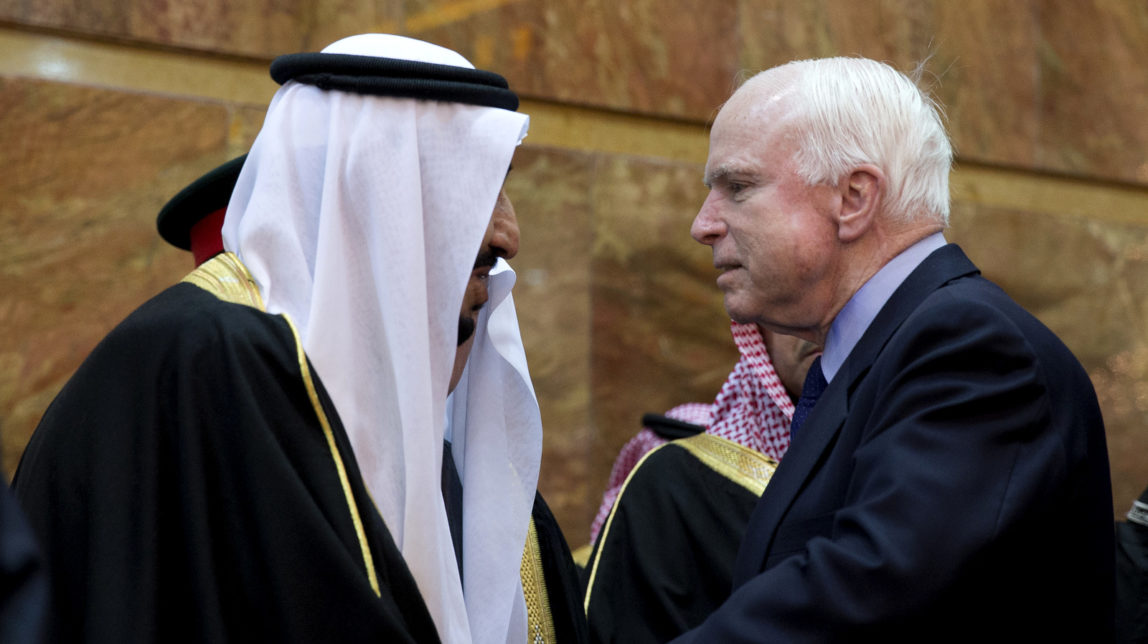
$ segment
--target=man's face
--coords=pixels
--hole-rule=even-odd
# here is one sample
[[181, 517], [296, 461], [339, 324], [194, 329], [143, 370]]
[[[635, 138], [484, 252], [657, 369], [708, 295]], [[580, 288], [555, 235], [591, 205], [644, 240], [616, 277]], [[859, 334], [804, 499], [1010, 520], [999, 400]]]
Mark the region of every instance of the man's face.
[[800, 397], [806, 375], [814, 359], [822, 353], [821, 346], [794, 336], [772, 332], [759, 326], [760, 331], [773, 365], [782, 383], [792, 399], [796, 400]]
[[465, 291], [459, 319], [458, 346], [449, 390], [453, 391], [459, 380], [468, 359], [479, 312], [489, 299], [488, 286], [490, 272], [499, 257], [510, 260], [517, 254], [519, 242], [519, 230], [514, 209], [503, 188], [500, 192]]
[[714, 265], [722, 272], [717, 279], [729, 316], [740, 322], [757, 322], [778, 330], [810, 329], [823, 323], [838, 268], [837, 227], [834, 219], [842, 201], [834, 186], [809, 186], [795, 172], [792, 158], [796, 148], [788, 123], [789, 108], [774, 87], [741, 89], [721, 111], [712, 128], [705, 178], [710, 191], [690, 230], [697, 241], [712, 247]]

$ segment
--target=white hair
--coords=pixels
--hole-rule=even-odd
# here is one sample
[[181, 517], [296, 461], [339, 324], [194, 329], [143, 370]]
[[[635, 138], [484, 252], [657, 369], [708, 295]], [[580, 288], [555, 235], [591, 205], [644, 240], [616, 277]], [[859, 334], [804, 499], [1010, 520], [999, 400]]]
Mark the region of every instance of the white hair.
[[841, 57], [791, 62], [760, 73], [750, 79], [742, 89], [764, 84], [773, 85], [780, 73], [793, 120], [792, 133], [798, 146], [794, 158], [798, 173], [809, 185], [834, 183], [860, 164], [872, 164], [884, 171], [888, 183], [884, 211], [891, 220], [905, 223], [931, 221], [947, 225], [950, 207], [948, 179], [954, 153], [945, 130], [939, 105], [911, 79], [884, 63], [862, 58]]

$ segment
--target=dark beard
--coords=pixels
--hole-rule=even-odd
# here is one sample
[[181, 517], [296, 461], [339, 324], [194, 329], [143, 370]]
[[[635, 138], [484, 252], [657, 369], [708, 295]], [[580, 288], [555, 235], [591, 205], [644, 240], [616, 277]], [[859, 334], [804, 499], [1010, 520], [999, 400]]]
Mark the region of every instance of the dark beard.
[[474, 333], [476, 329], [476, 322], [470, 318], [460, 316], [458, 327], [458, 335], [457, 346], [460, 346], [468, 340]]

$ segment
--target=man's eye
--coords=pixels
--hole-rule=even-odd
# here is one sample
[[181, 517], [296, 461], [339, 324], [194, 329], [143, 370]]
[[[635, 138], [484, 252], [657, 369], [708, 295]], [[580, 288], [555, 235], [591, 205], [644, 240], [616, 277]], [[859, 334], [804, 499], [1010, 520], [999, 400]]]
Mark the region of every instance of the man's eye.
[[480, 272], [473, 275], [473, 278], [484, 284], [488, 283], [491, 275], [487, 272]]

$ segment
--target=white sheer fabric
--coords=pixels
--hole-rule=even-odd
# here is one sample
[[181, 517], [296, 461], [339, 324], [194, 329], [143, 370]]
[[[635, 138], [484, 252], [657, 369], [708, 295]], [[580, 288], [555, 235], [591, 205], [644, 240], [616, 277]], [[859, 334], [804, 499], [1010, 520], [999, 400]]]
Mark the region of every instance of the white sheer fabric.
[[[369, 490], [417, 582], [444, 642], [523, 641], [526, 628], [510, 622], [522, 593], [517, 575], [530, 509], [540, 455], [538, 405], [521, 405], [521, 384], [490, 382], [479, 402], [467, 397], [470, 413], [464, 457], [464, 533], [468, 584], [492, 580], [464, 601], [439, 485], [445, 408], [464, 290], [510, 160], [528, 125], [528, 116], [494, 108], [353, 94], [288, 82], [275, 96], [236, 185], [223, 228], [224, 248], [236, 253], [252, 272], [270, 312], [288, 314], [298, 327], [308, 355], [332, 399], [349, 436]], [[395, 36], [367, 35], [345, 39], [324, 50], [470, 66], [460, 55], [430, 44]], [[490, 409], [508, 408], [527, 417], [479, 423], [472, 420]], [[538, 433], [530, 439], [505, 435], [506, 430]], [[509, 403], [495, 401], [504, 383]]]
[[489, 300], [478, 319], [472, 351], [465, 370], [449, 401], [448, 417], [451, 429], [453, 450], [463, 486], [464, 584], [471, 630], [476, 642], [523, 642], [527, 635], [527, 622], [519, 569], [538, 477], [542, 446], [542, 429], [539, 409], [529, 374], [511, 291], [516, 277], [507, 263], [501, 259], [492, 271], [489, 286]]

